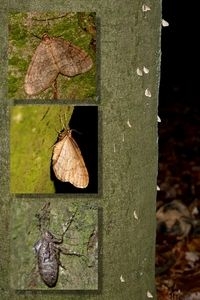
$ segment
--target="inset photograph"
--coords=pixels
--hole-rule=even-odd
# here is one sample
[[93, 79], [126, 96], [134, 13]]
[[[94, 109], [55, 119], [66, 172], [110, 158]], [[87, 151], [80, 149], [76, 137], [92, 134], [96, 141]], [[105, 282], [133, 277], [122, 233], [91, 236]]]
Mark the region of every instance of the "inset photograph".
[[98, 106], [89, 106], [45, 105], [18, 105], [10, 107], [10, 193], [19, 194], [45, 193], [49, 194], [54, 193], [98, 193]]
[[9, 40], [8, 63], [8, 99], [50, 99], [55, 100], [59, 99], [70, 100], [95, 100], [96, 96], [96, 15], [92, 12], [45, 13], [37, 12], [30, 12], [26, 13], [9, 13]]
[[78, 205], [74, 203], [66, 204], [66, 200], [50, 201], [37, 201], [41, 199], [30, 199], [24, 200], [16, 199], [12, 201], [11, 214], [11, 238], [10, 243], [11, 247], [10, 268], [10, 284], [12, 289], [19, 290], [98, 290], [98, 221], [99, 215], [97, 207], [91, 207]]

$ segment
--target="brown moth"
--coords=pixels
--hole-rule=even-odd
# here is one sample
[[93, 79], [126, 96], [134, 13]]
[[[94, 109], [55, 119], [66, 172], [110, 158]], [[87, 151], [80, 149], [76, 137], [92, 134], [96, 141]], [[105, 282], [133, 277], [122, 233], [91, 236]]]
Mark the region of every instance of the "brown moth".
[[93, 64], [93, 62], [91, 58], [85, 51], [69, 42], [61, 38], [55, 37], [51, 37], [46, 34], [42, 35], [42, 40], [36, 49], [28, 69], [27, 73], [25, 77], [25, 92], [29, 95], [36, 95], [50, 87], [55, 81], [59, 73], [68, 77], [72, 77], [90, 70]]
[[80, 150], [77, 144], [73, 138], [71, 134], [72, 130], [68, 129], [64, 129], [59, 133], [58, 138], [58, 143], [57, 141], [53, 148], [52, 163], [53, 169], [55, 174], [57, 178], [63, 182], [69, 182], [78, 188], [87, 188], [89, 181], [89, 177], [87, 169]]

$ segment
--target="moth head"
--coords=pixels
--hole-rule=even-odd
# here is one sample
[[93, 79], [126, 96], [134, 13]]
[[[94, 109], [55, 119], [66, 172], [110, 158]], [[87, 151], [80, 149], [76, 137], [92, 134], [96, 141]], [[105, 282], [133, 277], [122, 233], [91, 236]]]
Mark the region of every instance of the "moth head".
[[68, 128], [66, 130], [65, 128], [61, 130], [58, 135], [58, 141], [62, 140], [66, 135], [70, 137], [71, 137], [71, 132], [73, 131]]
[[45, 32], [42, 36], [42, 41], [46, 41], [45, 42], [50, 40], [50, 38], [48, 34], [46, 33]]

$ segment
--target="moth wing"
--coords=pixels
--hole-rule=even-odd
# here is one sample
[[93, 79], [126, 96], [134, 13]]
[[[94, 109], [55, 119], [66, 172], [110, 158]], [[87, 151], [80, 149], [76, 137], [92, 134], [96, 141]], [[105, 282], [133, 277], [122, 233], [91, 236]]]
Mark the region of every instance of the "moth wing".
[[69, 182], [75, 186], [79, 188], [86, 188], [89, 182], [89, 177], [88, 172], [81, 154], [81, 152], [78, 146], [72, 137], [70, 137], [67, 135], [60, 141], [54, 145], [53, 155], [52, 157], [53, 169], [57, 178], [64, 182]]
[[41, 41], [41, 42], [36, 49], [28, 69], [27, 73], [25, 77], [25, 92], [29, 95], [35, 95], [45, 90], [53, 83], [57, 76], [59, 72], [49, 47], [44, 41]]
[[59, 68], [59, 72], [64, 75], [69, 77], [77, 75], [88, 71], [92, 68], [93, 64], [93, 62], [91, 58], [85, 51], [69, 42], [64, 40], [65, 39], [57, 38], [52, 38], [52, 41], [51, 48], [54, 54], [55, 59], [57, 64]]

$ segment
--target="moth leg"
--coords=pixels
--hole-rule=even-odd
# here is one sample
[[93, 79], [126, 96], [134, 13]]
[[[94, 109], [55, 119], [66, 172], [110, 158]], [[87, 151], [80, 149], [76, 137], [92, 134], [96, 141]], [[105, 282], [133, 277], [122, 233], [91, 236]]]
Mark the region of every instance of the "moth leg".
[[65, 266], [62, 264], [60, 260], [58, 262], [60, 267], [64, 269], [65, 270], [67, 270]]
[[[60, 114], [60, 122], [62, 126], [62, 128], [66, 128], [66, 124], [67, 120], [66, 113], [64, 113], [62, 117]], [[64, 120], [63, 121], [63, 119], [64, 119]]]
[[68, 249], [64, 247], [59, 247], [61, 253], [65, 255], [74, 255], [79, 257], [84, 256], [84, 255], [72, 250]]
[[48, 228], [50, 223], [50, 202], [46, 202], [40, 211], [35, 214], [35, 216], [38, 220], [38, 225], [37, 225], [42, 235], [42, 232]]
[[73, 256], [72, 255], [74, 256], [81, 257], [86, 264], [87, 264], [89, 260], [88, 256], [85, 255], [72, 250], [68, 249], [64, 247], [60, 247], [60, 252], [64, 255], [69, 255]]
[[65, 225], [66, 227], [62, 234], [60, 238], [57, 238], [54, 234], [53, 237], [52, 242], [53, 242], [55, 247], [56, 247], [59, 251], [61, 247], [60, 246], [56, 246], [56, 244], [62, 244], [63, 242], [64, 236], [69, 228], [74, 219], [75, 216], [77, 212], [77, 208], [76, 211], [73, 213], [68, 222], [67, 221]]
[[[67, 247], [63, 247], [56, 245], [53, 246], [58, 249], [59, 253], [62, 253], [64, 255], [72, 255], [80, 257], [86, 257], [86, 256], [77, 252], [66, 248]], [[62, 264], [59, 258], [59, 264], [62, 268], [66, 270], [65, 266], [63, 265]]]

